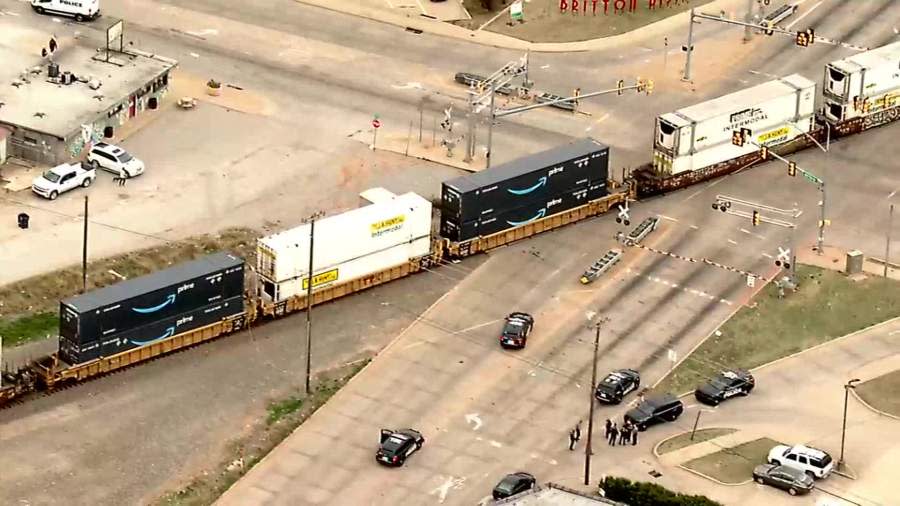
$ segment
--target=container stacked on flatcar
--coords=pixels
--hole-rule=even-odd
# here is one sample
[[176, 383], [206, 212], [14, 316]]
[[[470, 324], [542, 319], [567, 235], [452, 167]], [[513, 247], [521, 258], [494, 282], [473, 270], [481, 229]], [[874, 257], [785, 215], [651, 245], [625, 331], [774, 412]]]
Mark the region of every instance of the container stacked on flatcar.
[[587, 138], [576, 142], [512, 161], [475, 174], [455, 178], [442, 184], [441, 236], [455, 242], [465, 241], [481, 236], [485, 236], [523, 225], [582, 205], [607, 195], [609, 148], [593, 139]]
[[[384, 190], [364, 194], [372, 203], [363, 207], [318, 220], [314, 226], [312, 282], [314, 291], [374, 274], [406, 263], [413, 259], [429, 255], [431, 251], [432, 206], [429, 201], [414, 193], [394, 195]], [[258, 240], [257, 274], [261, 285], [261, 295], [264, 301], [278, 302], [306, 293], [309, 273], [311, 224], [306, 224]]]
[[174, 266], [168, 269], [130, 280], [61, 301], [60, 318], [59, 357], [67, 363], [78, 364], [102, 357], [109, 356], [214, 323], [243, 312], [244, 260], [227, 253], [216, 253], [199, 259]]
[[[872, 115], [874, 124], [881, 124], [898, 119], [898, 114], [895, 108], [900, 102], [900, 41], [885, 46], [850, 56], [826, 65], [823, 90], [824, 112], [826, 118], [829, 122], [834, 123]], [[879, 117], [889, 110], [893, 112], [892, 117]]]

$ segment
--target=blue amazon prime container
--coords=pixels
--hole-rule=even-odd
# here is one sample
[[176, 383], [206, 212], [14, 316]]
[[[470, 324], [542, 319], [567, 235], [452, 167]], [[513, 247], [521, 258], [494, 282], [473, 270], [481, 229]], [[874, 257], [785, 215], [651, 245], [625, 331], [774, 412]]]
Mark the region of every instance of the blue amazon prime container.
[[86, 293], [60, 302], [60, 336], [62, 349], [62, 340], [80, 345], [100, 341], [105, 338], [161, 321], [243, 295], [244, 279], [244, 260], [229, 253], [217, 253], [180, 264], [167, 269]]
[[609, 147], [591, 138], [587, 138], [525, 157], [473, 174], [460, 177], [442, 183], [442, 216], [456, 223], [465, 223], [479, 219], [488, 214], [508, 211], [548, 199], [584, 184], [608, 179]]

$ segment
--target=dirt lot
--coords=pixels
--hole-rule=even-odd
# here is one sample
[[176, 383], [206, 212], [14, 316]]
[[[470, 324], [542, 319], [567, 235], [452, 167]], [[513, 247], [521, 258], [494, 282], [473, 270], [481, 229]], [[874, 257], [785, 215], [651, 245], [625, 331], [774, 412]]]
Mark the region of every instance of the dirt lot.
[[[532, 0], [524, 5], [524, 22], [511, 21], [508, 14], [502, 15], [485, 29], [533, 42], [573, 42], [621, 34], [676, 14], [693, 7], [700, 7], [711, 0], [657, 0], [656, 4], [664, 6], [650, 9], [647, 0], [637, 0], [634, 12], [627, 10], [632, 0], [622, 1], [621, 4], [626, 6], [626, 10], [615, 10], [615, 0], [608, 1], [608, 7], [604, 13], [604, 0], [596, 1], [596, 12], [593, 11], [593, 3], [589, 0], [586, 4], [586, 12], [573, 13], [570, 8], [565, 12], [560, 12], [560, 0]], [[482, 0], [464, 0], [464, 4], [472, 16], [472, 20], [458, 23], [469, 28], [476, 29], [495, 16], [497, 12], [490, 12], [483, 7]], [[572, 0], [567, 2], [571, 6]]]

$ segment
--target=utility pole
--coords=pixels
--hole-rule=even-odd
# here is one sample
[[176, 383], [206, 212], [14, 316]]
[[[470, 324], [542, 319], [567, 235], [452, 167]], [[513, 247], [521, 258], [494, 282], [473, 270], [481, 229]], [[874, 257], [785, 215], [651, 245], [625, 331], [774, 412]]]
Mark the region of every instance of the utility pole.
[[84, 198], [84, 213], [83, 236], [82, 273], [83, 280], [82, 293], [86, 293], [87, 275], [87, 261], [88, 227], [88, 211], [89, 199], [87, 195]]
[[486, 157], [486, 168], [490, 168], [491, 166], [492, 138], [493, 124], [495, 120], [495, 105], [496, 85], [493, 81], [491, 84], [490, 104], [488, 120], [489, 124]]
[[693, 29], [695, 13], [695, 9], [690, 9], [690, 16], [688, 36], [687, 40], [685, 65], [682, 80], [686, 82], [691, 80], [691, 59], [693, 48]]
[[590, 403], [588, 422], [587, 440], [585, 448], [584, 485], [587, 486], [590, 484], [590, 468], [592, 452], [592, 440], [595, 398], [596, 383], [599, 340], [601, 325], [609, 320], [605, 317], [595, 323], [595, 335], [593, 355], [593, 364], [591, 385], [589, 389]]
[[747, 12], [745, 18], [745, 22], [748, 24], [745, 27], [744, 42], [748, 42], [752, 40], [752, 34], [750, 24], [752, 23], [753, 19], [752, 13], [754, 0], [747, 0]]
[[841, 442], [840, 457], [838, 463], [838, 469], [842, 469], [844, 462], [844, 452], [847, 416], [849, 390], [855, 388], [855, 384], [861, 380], [859, 379], [850, 379], [844, 386], [845, 391], [843, 415], [842, 433]]
[[466, 155], [463, 160], [466, 164], [472, 162], [475, 150], [475, 96], [474, 92], [470, 91], [468, 97], [467, 127], [468, 133], [467, 132]]
[[886, 237], [885, 259], [884, 268], [884, 277], [888, 276], [890, 261], [890, 250], [892, 227], [893, 222], [894, 204], [890, 204], [888, 227]]
[[314, 256], [314, 228], [316, 220], [325, 213], [320, 212], [316, 212], [307, 219], [310, 224], [309, 249], [309, 258], [307, 278], [306, 305], [307, 326], [305, 386], [305, 391], [308, 396], [310, 393], [311, 357], [312, 326], [311, 317], [313, 282]]

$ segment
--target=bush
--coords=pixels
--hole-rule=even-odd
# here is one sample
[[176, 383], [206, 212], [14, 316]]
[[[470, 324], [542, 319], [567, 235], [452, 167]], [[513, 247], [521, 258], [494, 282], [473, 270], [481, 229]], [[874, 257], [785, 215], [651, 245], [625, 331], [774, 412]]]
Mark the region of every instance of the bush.
[[600, 487], [605, 493], [605, 497], [610, 500], [624, 502], [631, 506], [723, 506], [722, 504], [700, 495], [688, 495], [674, 492], [654, 483], [642, 482], [633, 482], [625, 478], [613, 477], [606, 477], [600, 483]]

